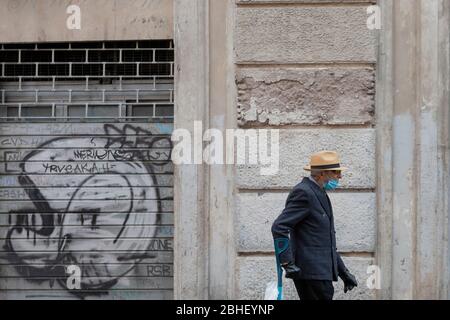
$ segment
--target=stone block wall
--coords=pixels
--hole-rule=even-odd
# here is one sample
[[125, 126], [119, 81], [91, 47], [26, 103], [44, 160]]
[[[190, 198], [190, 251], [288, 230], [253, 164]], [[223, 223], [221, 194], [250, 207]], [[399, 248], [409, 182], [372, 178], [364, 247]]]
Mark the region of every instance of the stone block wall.
[[[327, 149], [339, 151], [343, 165], [350, 169], [343, 175], [340, 189], [330, 195], [334, 209], [338, 248], [349, 269], [356, 275], [359, 282], [358, 288], [344, 295], [342, 281], [335, 283], [335, 299], [375, 299], [375, 291], [367, 288], [367, 267], [374, 263], [376, 240], [375, 129], [375, 74], [377, 47], [376, 32], [367, 28], [367, 8], [374, 1], [290, 0], [236, 0], [235, 9], [234, 49], [236, 69], [237, 103], [237, 124], [239, 128], [263, 128], [280, 129], [280, 169], [278, 175], [262, 176], [257, 166], [239, 165], [236, 172], [237, 195], [235, 199], [236, 243], [237, 248], [236, 281], [237, 299], [263, 299], [266, 283], [276, 279], [275, 262], [270, 228], [274, 219], [283, 210], [288, 191], [307, 174], [303, 169], [311, 153]], [[293, 283], [285, 279], [286, 299], [298, 299]]]

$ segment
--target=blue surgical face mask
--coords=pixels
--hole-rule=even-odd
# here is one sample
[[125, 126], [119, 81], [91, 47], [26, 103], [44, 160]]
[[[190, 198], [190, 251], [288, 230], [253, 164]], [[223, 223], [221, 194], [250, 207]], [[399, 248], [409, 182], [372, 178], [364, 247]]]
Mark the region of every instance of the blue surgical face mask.
[[330, 180], [326, 183], [323, 184], [323, 188], [327, 191], [329, 190], [333, 190], [337, 188], [339, 184], [339, 181], [337, 179], [334, 179]]

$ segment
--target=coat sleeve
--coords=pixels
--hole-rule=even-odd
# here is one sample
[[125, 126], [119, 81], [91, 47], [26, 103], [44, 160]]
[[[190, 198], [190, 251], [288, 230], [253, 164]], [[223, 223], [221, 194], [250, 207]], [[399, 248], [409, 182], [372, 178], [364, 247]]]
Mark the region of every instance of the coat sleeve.
[[338, 274], [342, 279], [342, 276], [348, 272], [348, 270], [345, 265], [339, 253], [337, 252], [336, 251], [337, 256]]
[[[274, 239], [283, 238], [289, 238], [291, 232], [296, 225], [307, 217], [310, 213], [308, 197], [305, 191], [301, 189], [293, 189], [289, 195], [286, 201], [285, 207], [281, 213], [273, 223], [271, 230]], [[294, 261], [290, 245], [280, 256], [280, 263], [292, 262]]]

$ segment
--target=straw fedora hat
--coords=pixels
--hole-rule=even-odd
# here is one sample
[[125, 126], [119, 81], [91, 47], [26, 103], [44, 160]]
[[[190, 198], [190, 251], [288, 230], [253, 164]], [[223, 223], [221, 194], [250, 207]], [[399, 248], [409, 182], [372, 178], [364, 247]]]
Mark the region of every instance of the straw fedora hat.
[[310, 164], [304, 167], [304, 170], [309, 171], [313, 170], [336, 171], [343, 171], [348, 169], [340, 166], [340, 160], [337, 152], [331, 151], [322, 151], [316, 153], [311, 156], [310, 160]]

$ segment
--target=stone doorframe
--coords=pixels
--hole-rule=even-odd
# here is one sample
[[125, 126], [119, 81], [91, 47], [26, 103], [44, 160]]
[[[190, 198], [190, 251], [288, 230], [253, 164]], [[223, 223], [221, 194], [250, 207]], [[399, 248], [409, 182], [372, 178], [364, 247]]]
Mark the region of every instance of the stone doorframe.
[[[235, 254], [233, 211], [234, 166], [200, 164], [175, 166], [174, 175], [174, 210], [175, 214], [174, 281], [175, 299], [231, 299], [234, 295], [235, 268], [234, 264]], [[193, 137], [194, 121], [202, 121], [203, 129], [212, 128], [222, 129], [235, 128], [236, 124], [235, 106], [234, 71], [232, 48], [234, 0], [219, 1], [201, 0], [174, 0], [175, 81], [175, 129], [181, 128], [188, 129]]]
[[377, 116], [377, 185], [378, 231], [376, 260], [381, 269], [381, 288], [377, 298], [386, 299], [445, 299], [449, 298], [448, 273], [449, 258], [448, 247], [449, 142], [449, 31], [450, 3], [446, 0], [380, 0], [383, 23], [379, 41], [376, 108]]
[[[449, 298], [448, 274], [449, 256], [448, 252], [449, 172], [449, 33], [450, 3], [445, 0], [379, 0], [383, 21], [379, 39], [376, 109], [377, 115], [377, 197], [378, 219], [376, 262], [381, 268], [381, 289], [377, 292], [380, 299]], [[197, 165], [183, 165], [175, 168], [174, 184], [175, 238], [175, 299], [225, 299], [234, 297], [235, 252], [232, 201], [234, 192], [232, 167]], [[174, 35], [176, 51], [175, 104], [175, 128], [185, 128], [193, 132], [193, 121], [201, 120], [205, 126], [222, 129], [235, 127], [234, 69], [232, 60], [233, 12], [234, 1], [174, 0]]]

